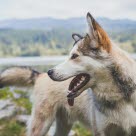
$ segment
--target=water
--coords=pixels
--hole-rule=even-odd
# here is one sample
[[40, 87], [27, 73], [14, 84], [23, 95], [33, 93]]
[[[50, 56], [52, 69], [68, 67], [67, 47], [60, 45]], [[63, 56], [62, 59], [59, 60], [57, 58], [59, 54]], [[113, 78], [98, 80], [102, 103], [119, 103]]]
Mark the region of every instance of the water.
[[[11, 66], [9, 65], [16, 66], [42, 66], [47, 65], [45, 66], [51, 65], [55, 65], [60, 63], [64, 61], [67, 57], [68, 56], [45, 56], [43, 57], [23, 57], [7, 58], [0, 58], [0, 66]], [[131, 54], [131, 55], [135, 60], [136, 58], [136, 54]]]
[[7, 66], [11, 65], [14, 66], [12, 65], [19, 66], [33, 66], [48, 65], [55, 65], [60, 63], [64, 61], [67, 57], [68, 56], [46, 56], [44, 57], [23, 57], [7, 58], [0, 58], [0, 66], [4, 66], [9, 65]]

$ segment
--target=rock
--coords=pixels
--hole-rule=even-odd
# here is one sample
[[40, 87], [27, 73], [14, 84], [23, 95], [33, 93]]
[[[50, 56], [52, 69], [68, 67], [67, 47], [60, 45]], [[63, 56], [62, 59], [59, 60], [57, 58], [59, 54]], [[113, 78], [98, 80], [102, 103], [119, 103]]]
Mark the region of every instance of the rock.
[[[25, 108], [20, 106], [20, 107], [15, 104], [11, 99], [7, 99], [5, 100], [0, 100], [0, 119], [6, 119], [14, 116], [18, 122], [25, 124], [27, 124], [28, 119], [29, 121], [30, 115], [26, 115], [26, 110]], [[55, 124], [54, 122], [50, 129], [47, 136], [53, 136], [55, 132]], [[74, 136], [75, 134], [75, 133], [72, 129], [69, 135], [70, 136]], [[15, 113], [20, 113], [20, 110], [22, 115], [18, 115]], [[18, 98], [19, 98], [19, 96], [15, 97]]]
[[0, 110], [1, 110], [5, 108], [8, 106], [14, 105], [13, 104], [10, 99], [5, 99], [7, 100], [0, 100]]
[[14, 95], [12, 96], [16, 99], [19, 99], [21, 96], [22, 95], [15, 92], [15, 87], [10, 87], [10, 92]]
[[71, 130], [69, 136], [75, 136], [76, 132], [75, 134], [75, 131]]
[[17, 121], [21, 123], [27, 124], [28, 119], [29, 121], [30, 115], [18, 115], [16, 118]]
[[17, 106], [18, 111], [22, 114], [24, 115], [27, 114], [27, 109], [21, 106], [19, 106], [21, 107]]
[[5, 109], [0, 110], [0, 119], [10, 118], [10, 117], [14, 116], [16, 112], [16, 108], [15, 105], [11, 105], [4, 108]]
[[16, 106], [10, 99], [5, 99], [7, 100], [0, 100], [0, 119], [4, 119], [9, 118], [15, 115], [18, 110]]
[[21, 96], [22, 95], [14, 92], [13, 95], [15, 99], [19, 99]]

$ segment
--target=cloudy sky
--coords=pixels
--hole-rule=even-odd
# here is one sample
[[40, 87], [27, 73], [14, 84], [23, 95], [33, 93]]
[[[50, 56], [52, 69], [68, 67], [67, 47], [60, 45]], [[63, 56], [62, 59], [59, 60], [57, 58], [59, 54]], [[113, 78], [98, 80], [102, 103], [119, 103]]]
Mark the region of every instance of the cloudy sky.
[[96, 17], [107, 17], [115, 19], [116, 18], [127, 18], [131, 19], [136, 20], [136, 0], [0, 0], [0, 20], [6, 19], [17, 18], [31, 18], [48, 17], [61, 18], [78, 17], [85, 16], [88, 11], [94, 15]]

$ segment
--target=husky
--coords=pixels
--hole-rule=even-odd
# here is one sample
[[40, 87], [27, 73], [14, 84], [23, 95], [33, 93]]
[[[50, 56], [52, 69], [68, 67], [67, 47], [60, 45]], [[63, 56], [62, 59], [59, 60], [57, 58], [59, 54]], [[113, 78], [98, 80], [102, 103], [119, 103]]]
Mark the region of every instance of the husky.
[[[81, 36], [78, 34], [73, 34], [73, 38], [75, 41], [74, 45], [69, 55], [68, 59], [61, 64], [48, 71], [48, 74], [52, 80], [57, 81], [64, 81], [72, 77], [73, 78], [69, 85], [68, 98], [70, 105], [74, 105], [74, 100], [76, 100], [78, 96], [88, 88], [90, 88], [93, 90], [88, 92], [88, 96], [91, 96], [92, 99], [88, 99], [88, 103], [90, 103], [90, 124], [94, 121], [95, 128], [94, 135], [101, 136], [136, 136], [136, 63], [126, 52], [121, 49], [111, 41], [108, 35], [104, 30], [93, 17], [89, 12], [86, 16], [89, 28], [89, 32], [85, 36]], [[82, 103], [80, 101], [79, 105]]]
[[2, 72], [0, 76], [0, 86], [2, 87], [10, 85], [19, 86], [33, 86], [34, 84], [34, 89], [32, 93], [32, 113], [31, 118], [28, 124], [27, 136], [41, 136], [46, 134], [52, 123], [55, 119], [57, 124], [56, 131], [54, 136], [67, 136], [73, 124], [76, 120], [80, 121], [90, 128], [93, 132], [94, 136], [135, 136], [136, 134], [135, 130], [136, 120], [136, 113], [135, 111], [136, 107], [135, 90], [136, 86], [135, 75], [136, 75], [135, 68], [135, 64], [134, 60], [130, 58], [127, 54], [118, 47], [112, 43], [110, 39], [106, 33], [102, 28], [95, 20], [89, 12], [87, 15], [87, 20], [89, 28], [89, 33], [84, 37], [77, 34], [73, 34], [72, 36], [75, 41], [74, 46], [71, 51], [68, 59], [63, 63], [59, 65], [48, 71], [48, 75], [45, 73], [40, 73], [31, 69], [25, 68], [10, 68]]
[[70, 101], [68, 105], [67, 98], [67, 89], [72, 79], [72, 78], [68, 80], [61, 82], [55, 82], [51, 80], [47, 73], [41, 73], [28, 67], [10, 67], [12, 68], [8, 68], [1, 72], [0, 77], [0, 88], [8, 86], [23, 87], [25, 87], [30, 88], [31, 92], [30, 92], [32, 103], [32, 113], [27, 125], [27, 136], [45, 136], [50, 128], [53, 122], [55, 121], [56, 123], [56, 128], [54, 136], [68, 136], [69, 133], [74, 123], [74, 122], [79, 121], [83, 124], [89, 129], [93, 129], [91, 128], [95, 126], [91, 126], [90, 122], [90, 114], [88, 109], [89, 109], [90, 104], [88, 104], [88, 99], [92, 99], [90, 98], [92, 97], [88, 96], [87, 91], [83, 92], [75, 101], [74, 105], [69, 107]]

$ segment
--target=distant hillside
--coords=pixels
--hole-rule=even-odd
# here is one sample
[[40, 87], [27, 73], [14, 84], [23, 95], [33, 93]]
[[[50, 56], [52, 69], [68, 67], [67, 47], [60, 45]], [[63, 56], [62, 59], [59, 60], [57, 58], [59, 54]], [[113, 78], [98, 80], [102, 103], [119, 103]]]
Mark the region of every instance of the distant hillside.
[[[45, 18], [35, 18], [33, 19], [15, 19], [0, 21], [0, 28], [3, 29], [7, 28], [10, 29], [24, 29], [28, 30], [33, 29], [40, 30], [38, 29], [50, 30], [62, 28], [69, 29], [78, 29], [82, 30], [86, 28], [86, 19], [84, 18], [77, 18], [63, 19]], [[136, 21], [129, 20], [127, 19], [117, 20], [113, 20], [106, 18], [97, 18], [98, 22], [106, 29], [109, 31], [112, 30], [116, 31], [121, 30], [131, 29], [131, 30], [135, 29], [136, 31]]]
[[38, 18], [34, 19], [26, 19], [22, 20], [14, 19], [10, 20], [0, 21], [0, 28], [4, 28], [17, 29], [34, 29], [38, 30], [40, 29], [49, 30], [61, 28], [69, 29], [74, 28], [80, 28], [78, 27], [83, 28], [85, 25], [85, 20], [82, 18], [75, 18], [75, 19], [73, 18], [64, 20], [62, 19], [46, 18]]
[[[0, 57], [11, 56], [34, 56], [55, 55], [64, 55], [68, 53], [73, 44], [73, 39], [71, 38], [71, 34], [76, 32], [82, 34], [86, 33], [87, 24], [85, 18], [72, 18], [64, 20], [62, 19], [44, 18], [41, 18], [37, 19], [32, 19], [18, 20], [16, 19], [0, 21]], [[119, 20], [113, 20], [106, 18], [97, 18], [98, 23], [99, 22], [112, 38], [114, 41], [118, 42], [121, 47], [126, 50], [130, 52], [136, 52], [136, 21], [129, 20], [125, 19]]]

